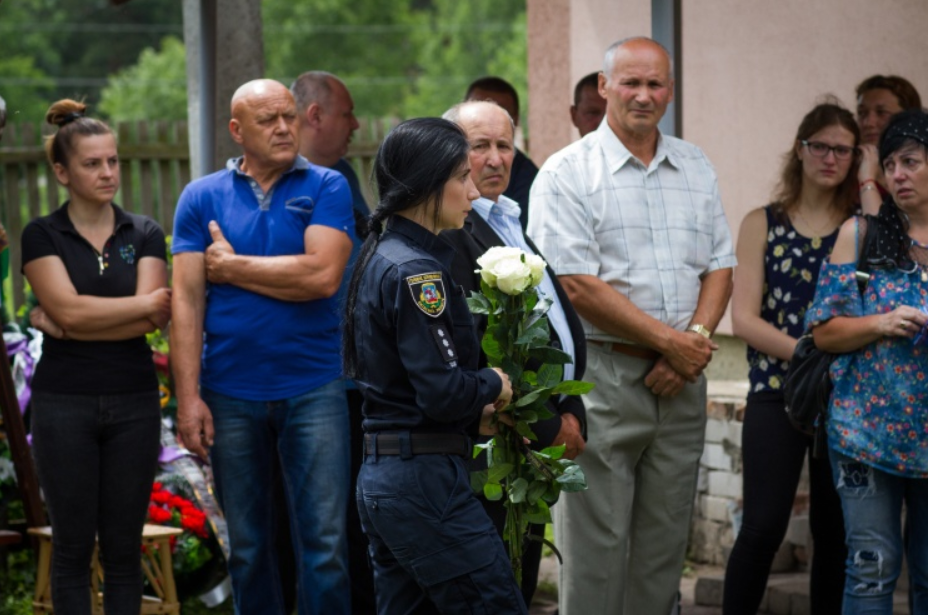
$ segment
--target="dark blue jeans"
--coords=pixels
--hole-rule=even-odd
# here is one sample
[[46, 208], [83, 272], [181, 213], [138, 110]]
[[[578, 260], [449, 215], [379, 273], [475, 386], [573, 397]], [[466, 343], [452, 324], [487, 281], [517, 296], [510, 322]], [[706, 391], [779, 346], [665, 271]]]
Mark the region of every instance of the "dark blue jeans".
[[57, 615], [90, 615], [90, 564], [96, 538], [99, 537], [101, 563], [105, 574], [104, 608], [107, 615], [138, 615], [141, 606], [142, 578], [140, 562], [141, 536], [160, 449], [160, 405], [158, 392], [95, 396], [51, 394], [38, 391], [32, 398], [33, 451], [53, 530], [53, 556], [51, 576], [53, 606]]
[[228, 397], [203, 388], [200, 395], [211, 410], [216, 431], [215, 442], [210, 453], [219, 501], [228, 525], [231, 552], [228, 564], [237, 614], [287, 614], [275, 542], [277, 514], [273, 487], [278, 479], [282, 481], [296, 565], [298, 614], [303, 615], [349, 615], [350, 598], [345, 521], [349, 493], [350, 451], [348, 411], [343, 380], [336, 380], [302, 395], [280, 401], [251, 401]]
[[481, 613], [500, 615], [524, 615], [527, 611], [519, 588], [512, 573], [508, 556], [495, 528], [471, 489], [466, 465], [462, 458], [449, 455], [425, 455], [409, 457], [368, 455], [358, 478], [357, 497], [362, 526], [369, 537], [379, 615], [423, 615], [427, 614], [458, 615]]

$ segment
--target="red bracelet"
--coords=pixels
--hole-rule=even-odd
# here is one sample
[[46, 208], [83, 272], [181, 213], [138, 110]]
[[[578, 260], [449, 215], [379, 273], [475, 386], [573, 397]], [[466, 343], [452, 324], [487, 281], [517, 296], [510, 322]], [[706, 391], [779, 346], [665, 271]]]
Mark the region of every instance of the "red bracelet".
[[866, 186], [871, 183], [875, 186], [876, 188], [877, 184], [876, 180], [872, 179], [867, 179], [859, 183], [859, 189], [863, 189]]

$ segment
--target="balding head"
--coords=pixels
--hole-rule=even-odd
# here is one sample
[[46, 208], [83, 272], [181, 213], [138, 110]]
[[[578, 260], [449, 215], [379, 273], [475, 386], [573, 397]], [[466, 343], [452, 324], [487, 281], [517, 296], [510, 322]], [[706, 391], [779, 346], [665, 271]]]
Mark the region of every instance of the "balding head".
[[600, 75], [599, 92], [607, 101], [606, 118], [610, 127], [624, 144], [631, 149], [631, 142], [645, 142], [645, 149], [651, 149], [652, 145], [656, 147], [657, 127], [673, 97], [672, 61], [665, 48], [653, 40], [642, 37], [620, 40], [607, 50], [604, 60], [604, 72]]
[[249, 82], [239, 87], [234, 94], [231, 102], [232, 118], [229, 125], [231, 136], [242, 148], [245, 158], [244, 166], [259, 173], [261, 169], [282, 172], [291, 167], [297, 155], [296, 124], [296, 110], [293, 97], [285, 85], [273, 80], [262, 79]]
[[291, 86], [290, 90], [294, 96], [299, 117], [299, 141], [300, 153], [314, 163], [330, 167], [335, 165], [346, 154], [354, 131], [360, 127], [354, 115], [354, 105], [350, 94], [344, 83], [333, 74], [322, 71], [309, 71], [299, 76]]
[[481, 196], [496, 202], [508, 186], [515, 152], [514, 141], [514, 123], [508, 112], [493, 101], [474, 101], [460, 103], [447, 111], [442, 117], [457, 124], [466, 133], [470, 147], [469, 159], [471, 166], [471, 176]]

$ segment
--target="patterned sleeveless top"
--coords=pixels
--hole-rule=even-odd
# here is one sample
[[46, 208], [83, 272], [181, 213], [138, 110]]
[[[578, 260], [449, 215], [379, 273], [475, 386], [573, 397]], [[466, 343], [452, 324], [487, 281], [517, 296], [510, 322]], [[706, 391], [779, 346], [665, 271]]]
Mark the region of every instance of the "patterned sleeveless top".
[[[808, 238], [797, 233], [788, 219], [781, 221], [775, 216], [772, 204], [765, 207], [768, 231], [764, 270], [765, 278], [760, 317], [796, 339], [804, 332], [804, 316], [812, 303], [822, 262], [829, 256], [837, 237], [837, 230], [825, 237]], [[782, 388], [789, 362], [760, 352], [748, 345], [747, 354], [749, 373], [750, 392], [777, 390]]]

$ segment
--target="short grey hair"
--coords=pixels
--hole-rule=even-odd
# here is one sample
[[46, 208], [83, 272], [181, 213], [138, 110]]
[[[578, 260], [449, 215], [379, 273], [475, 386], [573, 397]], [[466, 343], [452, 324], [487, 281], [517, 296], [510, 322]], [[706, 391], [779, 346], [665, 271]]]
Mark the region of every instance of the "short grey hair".
[[446, 120], [460, 126], [460, 119], [463, 109], [474, 106], [487, 105], [491, 105], [502, 111], [506, 115], [512, 129], [513, 138], [515, 138], [516, 130], [514, 121], [508, 111], [493, 100], [472, 100], [458, 103], [449, 108], [441, 117]]
[[341, 80], [331, 73], [324, 71], [308, 71], [299, 76], [289, 88], [295, 100], [298, 112], [302, 113], [310, 104], [317, 103], [324, 107], [328, 105], [333, 92], [332, 83], [337, 82], [341, 84]]
[[607, 82], [609, 81], [611, 75], [614, 58], [617, 49], [627, 43], [639, 41], [648, 41], [658, 46], [665, 54], [668, 60], [669, 66], [669, 75], [670, 79], [674, 79], [674, 68], [673, 57], [664, 45], [654, 39], [644, 36], [634, 36], [618, 40], [609, 46], [604, 54], [603, 73]]

